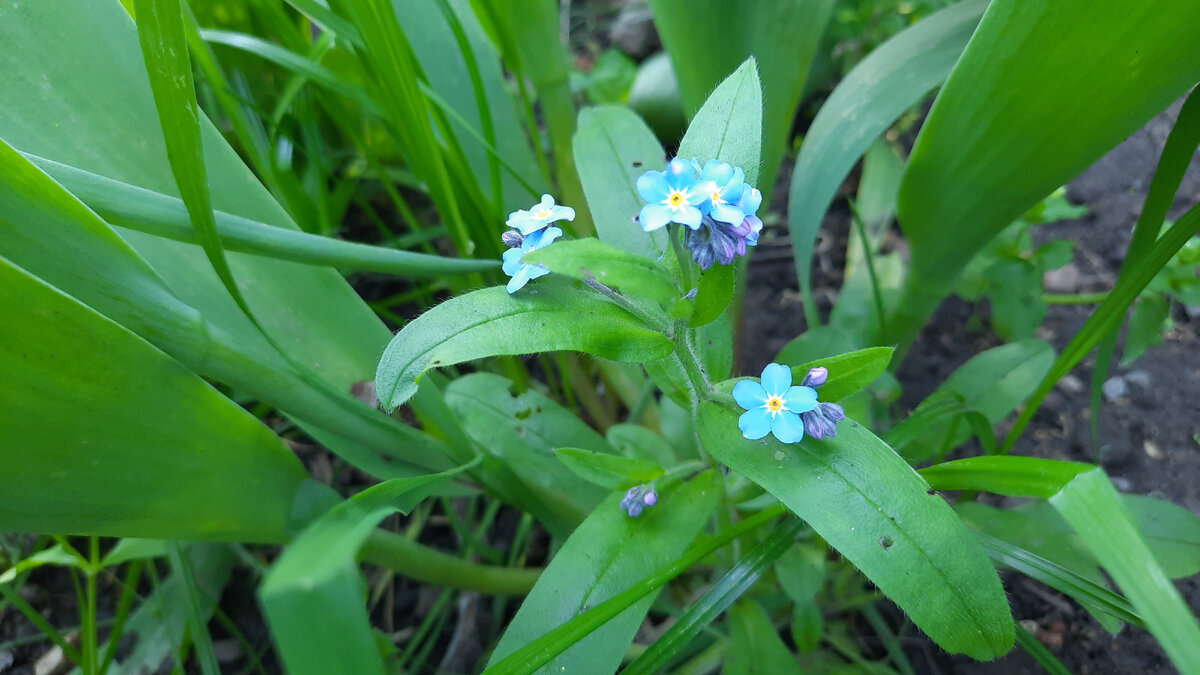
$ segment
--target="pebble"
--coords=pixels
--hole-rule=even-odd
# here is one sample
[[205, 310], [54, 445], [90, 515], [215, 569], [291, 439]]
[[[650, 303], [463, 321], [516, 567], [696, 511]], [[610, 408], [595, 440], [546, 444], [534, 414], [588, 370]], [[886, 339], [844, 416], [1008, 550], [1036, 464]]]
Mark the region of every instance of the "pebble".
[[1081, 275], [1078, 268], [1074, 263], [1069, 263], [1065, 266], [1058, 269], [1046, 271], [1043, 276], [1043, 286], [1047, 292], [1056, 293], [1073, 293], [1078, 292], [1081, 286]]
[[1143, 447], [1144, 451], [1150, 458], [1158, 460], [1162, 459], [1164, 455], [1162, 451], [1153, 440], [1145, 440]]
[[1074, 375], [1067, 375], [1059, 380], [1058, 385], [1060, 388], [1069, 393], [1076, 394], [1085, 391], [1087, 387], [1082, 380]]
[[1126, 397], [1128, 393], [1128, 385], [1125, 379], [1120, 376], [1114, 376], [1105, 381], [1102, 386], [1102, 391], [1104, 396], [1107, 400], [1112, 401]]
[[1124, 379], [1128, 382], [1139, 386], [1144, 389], [1149, 389], [1151, 385], [1151, 376], [1146, 370], [1134, 370], [1124, 374]]
[[642, 59], [660, 47], [661, 43], [655, 26], [650, 8], [644, 0], [634, 0], [623, 6], [609, 31], [609, 40], [626, 54], [636, 59]]
[[14, 664], [15, 657], [11, 651], [0, 651], [0, 672], [4, 672]]
[[1130, 492], [1132, 489], [1132, 484], [1130, 480], [1126, 478], [1115, 476], [1110, 476], [1110, 480], [1116, 489], [1121, 492]]

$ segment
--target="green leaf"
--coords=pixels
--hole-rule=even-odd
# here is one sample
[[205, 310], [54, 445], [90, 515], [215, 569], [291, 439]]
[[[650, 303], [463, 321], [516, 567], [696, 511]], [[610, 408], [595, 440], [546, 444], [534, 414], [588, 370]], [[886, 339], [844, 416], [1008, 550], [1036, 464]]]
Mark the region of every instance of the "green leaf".
[[1192, 87], [1200, 77], [1200, 62], [1187, 58], [1200, 36], [1200, 24], [1192, 20], [1200, 6], [1195, 0], [1176, 3], [1167, 8], [1066, 0], [1047, 6], [1034, 3], [991, 3], [976, 32], [932, 108], [911, 155], [899, 196], [899, 221], [911, 249], [911, 269], [904, 299], [887, 323], [896, 341], [907, 342], [919, 329], [970, 257], [997, 233], [1043, 197], [1066, 182]]
[[701, 164], [710, 159], [717, 159], [744, 169], [746, 182], [752, 185], [756, 183], [761, 162], [762, 138], [762, 92], [756, 61], [751, 56], [716, 88], [693, 118], [679, 146], [677, 156], [687, 159], [697, 159]]
[[644, 233], [635, 218], [644, 204], [635, 187], [636, 179], [648, 170], [660, 170], [666, 161], [663, 151], [650, 129], [629, 108], [614, 106], [601, 106], [581, 110], [573, 143], [573, 153], [589, 208], [600, 240], [630, 253], [653, 260], [659, 258], [668, 247], [667, 228]]
[[780, 363], [799, 363], [814, 362], [839, 355], [852, 350], [858, 346], [849, 334], [842, 330], [828, 325], [812, 327], [791, 340], [778, 352], [773, 361]]
[[663, 437], [644, 427], [632, 424], [616, 424], [606, 429], [606, 439], [617, 451], [631, 458], [656, 464], [660, 466], [675, 466], [680, 461]]
[[721, 0], [653, 0], [650, 4], [655, 16], [655, 24], [678, 74], [678, 89], [688, 114], [697, 111], [722, 78], [748, 57], [756, 58], [762, 80], [763, 102], [763, 164], [758, 186], [769, 201], [780, 161], [787, 149], [801, 94], [805, 91], [810, 67], [837, 3], [830, 0], [801, 0], [778, 3], [758, 3], [749, 11], [730, 11], [731, 6]]
[[394, 479], [374, 486], [335, 506], [302, 532], [275, 562], [258, 592], [275, 643], [289, 673], [309, 673], [384, 673], [363, 599], [363, 590], [356, 559], [359, 549], [383, 517], [395, 511], [407, 513], [439, 483], [468, 468], [464, 467], [433, 475]]
[[687, 125], [687, 120], [680, 97], [678, 83], [669, 56], [663, 52], [658, 52], [648, 58], [640, 64], [630, 90], [627, 104], [652, 128], [659, 139], [672, 140], [682, 137]]
[[1049, 501], [1078, 532], [1096, 558], [1139, 612], [1146, 626], [1182, 673], [1200, 671], [1200, 625], [1153, 556], [1104, 472], [1099, 468], [1079, 474]]
[[792, 366], [793, 381], [798, 384], [812, 368], [820, 366], [828, 370], [828, 380], [819, 388], [820, 398], [827, 401], [838, 401], [864, 388], [885, 372], [890, 362], [894, 351], [893, 347], [872, 347]]
[[785, 675], [792, 674], [799, 675], [802, 671], [795, 658], [780, 637], [769, 616], [760, 605], [750, 600], [744, 600], [732, 606], [729, 611], [730, 633], [730, 646], [721, 673], [729, 675], [748, 675], [766, 673]]
[[[178, 363], [132, 333], [0, 258], [0, 314], [5, 317], [6, 335], [0, 346], [0, 368], [6, 375], [0, 391], [0, 447], [6, 469], [0, 477], [0, 529], [7, 531], [183, 539], [277, 542], [285, 539], [294, 497], [306, 475], [293, 454], [269, 429]], [[73, 411], [70, 423], [64, 422], [63, 411]]]
[[[780, 555], [787, 551], [805, 524], [798, 519], [791, 518], [782, 526], [776, 528], [718, 581], [711, 589], [681, 616], [644, 652], [622, 671], [625, 675], [648, 675], [659, 671], [663, 668], [753, 585]], [[766, 669], [759, 672], [770, 673], [779, 671]]]
[[593, 484], [613, 490], [622, 490], [638, 485], [648, 483], [663, 475], [663, 469], [655, 464], [635, 459], [576, 448], [560, 448], [555, 450], [555, 454], [562, 463], [575, 474]]
[[715, 264], [700, 275], [694, 306], [688, 322], [691, 328], [705, 326], [713, 322], [724, 312], [733, 296], [735, 275], [735, 266]]
[[1162, 335], [1171, 328], [1169, 305], [1166, 298], [1156, 293], [1149, 293], [1141, 296], [1130, 314], [1129, 325], [1124, 349], [1120, 363], [1122, 367], [1130, 365], [1143, 355], [1147, 349], [1161, 343]]
[[618, 49], [610, 47], [598, 56], [591, 69], [583, 77], [585, 89], [590, 100], [597, 104], [620, 104], [625, 103], [637, 73], [637, 66], [631, 59]]
[[790, 184], [788, 222], [794, 249], [798, 278], [805, 293], [805, 308], [810, 327], [819, 325], [811, 295], [811, 262], [817, 231], [840, 186], [870, 145], [891, 126], [895, 119], [918, 103], [947, 77], [969, 40], [987, 4], [982, 0], [973, 0], [954, 4], [903, 30], [871, 52], [841, 81], [817, 114], [802, 144]]
[[666, 268], [644, 257], [635, 255], [595, 239], [587, 238], [581, 240], [557, 242], [552, 246], [530, 252], [521, 258], [523, 262], [542, 265], [552, 272], [584, 281], [594, 281], [624, 290], [627, 294], [649, 298], [666, 305], [678, 299], [682, 294]]
[[[610, 455], [614, 452], [606, 441], [571, 412], [549, 398], [531, 389], [514, 396], [511, 382], [500, 376], [488, 373], [477, 373], [454, 380], [445, 390], [446, 403], [473, 440], [501, 465], [501, 475], [511, 475], [514, 479], [508, 490], [490, 480], [489, 487], [500, 488], [503, 497], [530, 512], [557, 535], [565, 536], [607, 493], [577, 476], [555, 459], [554, 450], [561, 447], [573, 447]], [[497, 467], [485, 463], [488, 472]]]
[[705, 450], [722, 463], [768, 490], [798, 515], [905, 611], [913, 622], [947, 651], [965, 653], [979, 660], [1004, 655], [1012, 647], [1012, 619], [999, 580], [982, 550], [947, 504], [894, 452], [868, 431], [848, 418], [839, 424], [837, 437], [819, 441], [808, 439], [797, 445], [784, 445], [770, 438], [751, 442], [740, 436], [736, 413], [712, 403], [703, 403], [698, 414], [698, 432]]
[[[663, 489], [658, 504], [632, 519], [618, 506], [623, 494], [613, 494], [601, 504], [571, 536], [547, 568], [505, 632], [489, 661], [489, 668], [500, 664], [507, 656], [590, 607], [594, 607], [625, 590], [681, 555], [707, 521], [721, 494], [719, 475], [709, 470], [676, 489]], [[614, 672], [654, 599], [650, 594], [631, 604], [617, 616], [535, 671], [541, 673], [576, 672]]]
[[609, 302], [593, 291], [575, 289], [563, 281], [547, 278], [516, 294], [508, 294], [503, 287], [487, 288], [456, 297], [432, 309], [405, 326], [393, 339], [380, 359], [375, 379], [380, 405], [389, 411], [405, 403], [417, 390], [417, 378], [428, 369], [491, 356], [523, 354], [544, 351], [575, 350], [614, 360], [635, 362], [661, 358], [672, 350], [672, 342], [662, 334], [647, 327], [625, 310]]
[[[438, 276], [476, 272], [498, 268], [497, 261], [450, 258], [349, 242], [278, 227], [220, 211], [214, 211], [215, 223], [223, 245], [227, 250], [244, 252], [314, 265], [410, 276]], [[30, 160], [109, 223], [176, 241], [196, 243], [196, 237], [183, 202], [176, 198], [103, 177], [80, 169], [28, 154]]]
[[1137, 495], [1122, 495], [1123, 504], [1133, 518], [1163, 571], [1171, 578], [1185, 578], [1200, 572], [1200, 518], [1176, 504], [1149, 497]]
[[1048, 498], [1058, 493], [1062, 487], [1080, 473], [1094, 469], [1094, 465], [1082, 463], [1029, 457], [997, 456], [967, 458], [938, 464], [921, 470], [920, 474], [936, 490], [959, 490], [984, 491], [1011, 497], [1029, 497]]

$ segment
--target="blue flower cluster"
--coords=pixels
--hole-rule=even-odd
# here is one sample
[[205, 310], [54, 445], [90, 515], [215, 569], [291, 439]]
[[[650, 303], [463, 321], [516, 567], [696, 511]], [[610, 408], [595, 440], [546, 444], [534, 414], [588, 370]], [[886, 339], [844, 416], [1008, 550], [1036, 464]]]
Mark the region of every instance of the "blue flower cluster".
[[674, 222], [686, 226], [685, 242], [694, 262], [707, 270], [713, 263], [730, 264], [736, 256], [745, 255], [747, 247], [756, 245], [763, 224], [756, 214], [762, 200], [761, 192], [745, 182], [744, 170], [724, 162], [710, 160], [702, 166], [695, 160], [684, 160], [678, 157], [671, 160], [664, 171], [648, 171], [638, 178], [636, 187], [639, 194], [647, 203], [638, 214], [643, 231], [654, 231]]
[[505, 232], [500, 240], [511, 248], [503, 253], [502, 271], [511, 277], [506, 290], [511, 294], [523, 287], [529, 280], [548, 274], [549, 270], [541, 266], [522, 262], [522, 258], [526, 253], [548, 246], [564, 233], [561, 229], [550, 224], [562, 220], [573, 221], [576, 215], [574, 209], [556, 204], [554, 198], [547, 194], [542, 196], [541, 201], [527, 210], [519, 210], [510, 214], [506, 225], [513, 229]]
[[819, 367], [810, 370], [799, 386], [792, 386], [792, 371], [786, 366], [771, 362], [763, 371], [759, 382], [741, 380], [733, 388], [733, 398], [746, 411], [739, 419], [739, 427], [746, 439], [756, 440], [772, 434], [781, 442], [789, 444], [799, 442], [807, 433], [817, 439], [836, 436], [836, 423], [844, 418], [844, 412], [838, 404], [818, 402], [816, 388], [824, 384], [828, 376], [827, 368]]
[[636, 517], [641, 514], [644, 509], [655, 505], [658, 500], [658, 494], [652, 485], [640, 485], [629, 489], [620, 503], [620, 508], [625, 511], [629, 517]]

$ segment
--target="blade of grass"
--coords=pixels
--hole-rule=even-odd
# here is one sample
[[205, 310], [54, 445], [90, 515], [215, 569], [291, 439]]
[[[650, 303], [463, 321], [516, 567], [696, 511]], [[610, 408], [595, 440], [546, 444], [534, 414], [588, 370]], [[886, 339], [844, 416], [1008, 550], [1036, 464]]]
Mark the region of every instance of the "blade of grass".
[[196, 658], [204, 675], [219, 675], [220, 671], [214, 651], [206, 620], [202, 615], [200, 590], [197, 586], [191, 563], [179, 542], [170, 542], [167, 548], [168, 556], [174, 573], [180, 577], [184, 592], [186, 619]]
[[1038, 662], [1046, 671], [1050, 675], [1071, 675], [1070, 671], [1039, 641], [1017, 622], [1015, 628], [1016, 644]]

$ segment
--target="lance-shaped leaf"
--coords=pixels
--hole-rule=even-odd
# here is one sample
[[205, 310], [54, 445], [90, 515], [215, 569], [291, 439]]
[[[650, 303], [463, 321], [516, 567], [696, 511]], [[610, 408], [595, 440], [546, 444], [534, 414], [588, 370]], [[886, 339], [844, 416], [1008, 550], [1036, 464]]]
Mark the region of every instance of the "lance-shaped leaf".
[[1200, 1], [1189, 0], [1163, 4], [1061, 0], [1053, 3], [992, 2], [931, 110], [912, 153], [899, 191], [898, 216], [911, 250], [911, 270], [906, 282], [906, 297], [887, 322], [895, 341], [907, 341], [919, 329], [967, 261], [993, 236], [1047, 194], [1068, 181], [1200, 80], [1200, 60], [1191, 57], [1200, 35]]
[[306, 476], [297, 459], [268, 428], [170, 357], [122, 327], [0, 257], [0, 315], [5, 317], [5, 338], [0, 343], [0, 370], [6, 374], [0, 392], [0, 461], [6, 468], [0, 475], [0, 530], [9, 531], [184, 539], [237, 540], [269, 542], [284, 541], [295, 496]]
[[683, 294], [665, 267], [643, 256], [636, 255], [592, 238], [571, 241], [556, 242], [555, 245], [532, 251], [521, 258], [523, 262], [542, 265], [554, 273], [562, 274], [579, 280], [594, 281], [623, 290], [629, 294], [649, 298], [663, 304], [672, 303]]
[[[710, 470], [677, 488], [663, 488], [658, 503], [633, 519], [618, 507], [623, 494], [615, 493], [601, 503], [567, 541], [527, 597], [493, 653], [489, 665], [495, 665], [510, 654], [590, 607], [594, 607], [636, 584], [683, 553], [702, 528], [716, 504], [720, 494], [720, 477]], [[538, 673], [581, 672], [614, 672], [653, 601], [653, 593], [632, 603], [628, 608], [539, 669]]]
[[697, 159], [701, 164], [710, 159], [717, 159], [744, 169], [746, 182], [752, 185], [756, 183], [761, 161], [762, 129], [762, 90], [755, 59], [750, 57], [718, 86], [696, 114], [679, 146], [678, 156], [687, 159]]
[[672, 343], [666, 336], [648, 327], [630, 313], [589, 289], [578, 289], [561, 279], [545, 278], [518, 293], [510, 294], [502, 287], [486, 288], [454, 298], [432, 309], [404, 327], [388, 346], [379, 363], [375, 381], [380, 405], [389, 410], [406, 402], [416, 391], [418, 377], [428, 369], [491, 356], [523, 354], [545, 351], [570, 350], [584, 352], [612, 360], [637, 362], [661, 358], [671, 351]]
[[837, 436], [820, 441], [807, 438], [799, 444], [784, 445], [769, 437], [761, 441], [746, 440], [738, 430], [738, 414], [717, 404], [704, 403], [697, 414], [697, 429], [704, 448], [716, 459], [760, 485], [795, 512], [904, 610], [913, 622], [947, 651], [964, 653], [978, 659], [993, 659], [1013, 647], [1012, 618], [999, 579], [983, 551], [950, 507], [902, 459], [869, 431], [848, 418], [839, 424]]

